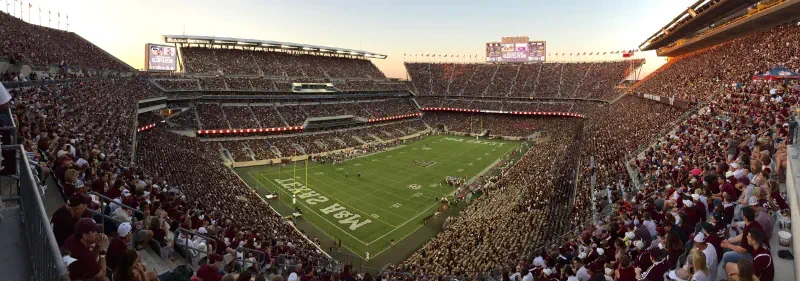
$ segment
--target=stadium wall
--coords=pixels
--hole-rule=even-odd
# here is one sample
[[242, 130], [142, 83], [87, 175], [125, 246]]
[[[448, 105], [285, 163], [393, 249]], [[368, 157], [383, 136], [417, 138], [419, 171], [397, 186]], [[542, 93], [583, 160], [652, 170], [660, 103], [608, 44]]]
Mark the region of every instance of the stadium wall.
[[[800, 253], [800, 158], [797, 157], [800, 156], [800, 126], [796, 124], [799, 120], [795, 117], [795, 126], [793, 132], [793, 144], [787, 147], [787, 164], [785, 184], [787, 195], [787, 202], [789, 203], [791, 216], [791, 226], [790, 233], [792, 234], [791, 243], [791, 248], [793, 253]], [[800, 268], [800, 259], [795, 258], [793, 261], [795, 270]], [[800, 281], [800, 274], [795, 274], [795, 280]]]

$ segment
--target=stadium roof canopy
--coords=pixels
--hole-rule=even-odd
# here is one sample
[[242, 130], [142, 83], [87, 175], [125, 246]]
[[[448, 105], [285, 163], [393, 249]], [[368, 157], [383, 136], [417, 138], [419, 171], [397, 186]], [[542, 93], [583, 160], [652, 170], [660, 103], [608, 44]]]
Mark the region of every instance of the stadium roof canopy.
[[760, 0], [698, 0], [647, 39], [639, 46], [641, 50], [654, 50], [670, 44], [709, 26], [731, 14], [745, 9], [750, 5], [757, 3]]
[[682, 39], [672, 44], [659, 48], [658, 53], [659, 56], [677, 56], [712, 46], [738, 38], [745, 36], [752, 33], [768, 29], [785, 24], [797, 24], [800, 17], [800, 0], [787, 0], [783, 1], [774, 1], [768, 4], [759, 3], [759, 7], [749, 9], [741, 16], [736, 17], [722, 24], [718, 24], [714, 27], [700, 32], [689, 38]]
[[192, 44], [230, 45], [234, 46], [253, 47], [276, 48], [290, 50], [300, 50], [312, 52], [326, 53], [365, 57], [366, 58], [386, 59], [386, 55], [359, 50], [304, 44], [266, 40], [247, 39], [226, 37], [203, 36], [187, 35], [163, 35], [164, 43]]

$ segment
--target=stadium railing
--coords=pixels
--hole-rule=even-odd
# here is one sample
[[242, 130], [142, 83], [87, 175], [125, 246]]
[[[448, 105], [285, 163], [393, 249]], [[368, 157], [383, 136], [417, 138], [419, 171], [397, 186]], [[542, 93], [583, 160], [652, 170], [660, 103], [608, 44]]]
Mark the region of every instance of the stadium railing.
[[[216, 249], [217, 245], [217, 241], [209, 237], [193, 231], [183, 228], [179, 228], [175, 232], [175, 236], [176, 243], [175, 245], [177, 251], [179, 247], [184, 248], [186, 256], [186, 263], [190, 264], [193, 266], [197, 266], [201, 265], [201, 260], [209, 255], [213, 251], [204, 250], [197, 248], [189, 246], [189, 237], [197, 236], [205, 239], [206, 243], [212, 247], [209, 249]], [[179, 244], [177, 243], [181, 233], [184, 239], [184, 244]], [[200, 254], [206, 254], [202, 256]]]
[[[119, 202], [114, 201], [114, 199], [105, 196], [96, 192], [89, 192], [88, 194], [93, 196], [97, 196], [99, 200], [100, 204], [100, 209], [103, 214], [105, 214], [105, 207], [110, 207], [112, 204], [120, 206], [122, 208], [132, 211], [135, 215], [130, 217], [132, 218], [131, 224], [134, 224], [136, 221], [136, 215], [146, 215], [137, 209]], [[103, 224], [106, 217], [111, 218], [111, 213], [109, 213], [102, 217], [101, 222]]]
[[[16, 174], [9, 177], [15, 179], [18, 185], [18, 196], [3, 199], [2, 202], [15, 201], [21, 206], [22, 224], [24, 228], [24, 236], [26, 241], [27, 255], [32, 276], [30, 280], [60, 280], [67, 272], [47, 214], [41, 199], [42, 195], [37, 179], [32, 170], [24, 149], [21, 145], [2, 145], [2, 151], [8, 151], [13, 150], [15, 155], [13, 160], [16, 170]], [[3, 164], [8, 164], [7, 160], [2, 159]], [[0, 167], [1, 171], [9, 167]]]
[[[257, 266], [258, 271], [264, 272], [272, 268], [276, 268], [282, 273], [287, 273], [293, 269], [301, 260], [315, 264], [318, 269], [323, 268], [330, 272], [336, 272], [342, 268], [339, 263], [334, 260], [326, 258], [319, 258], [309, 257], [302, 259], [300, 257], [283, 254], [273, 257], [273, 264], [267, 264], [266, 258], [270, 256], [262, 251], [239, 246], [235, 251], [237, 252], [233, 262], [237, 263], [233, 268], [234, 272], [242, 272], [253, 265]], [[202, 237], [207, 243], [211, 245], [211, 249], [216, 249], [216, 240], [190, 230], [182, 228], [177, 228], [176, 234], [183, 234], [184, 244], [175, 244], [176, 249], [186, 255], [186, 264], [195, 267], [205, 264], [205, 259], [210, 253], [216, 252], [209, 249], [204, 250], [193, 246], [189, 246], [189, 237], [192, 235]], [[244, 256], [254, 257], [254, 260], [237, 258], [239, 252]], [[223, 269], [227, 265], [222, 264], [219, 268]], [[179, 239], [177, 235], [175, 239]]]
[[[793, 253], [800, 253], [800, 119], [796, 115], [790, 123], [790, 127], [792, 136], [792, 144], [787, 146], [787, 162], [785, 183], [787, 195], [787, 199], [790, 209], [790, 213], [791, 225], [789, 230], [792, 235], [791, 240], [791, 247]], [[800, 281], [800, 274], [798, 274], [797, 269], [800, 269], [800, 259], [793, 259], [795, 274], [795, 280]]]

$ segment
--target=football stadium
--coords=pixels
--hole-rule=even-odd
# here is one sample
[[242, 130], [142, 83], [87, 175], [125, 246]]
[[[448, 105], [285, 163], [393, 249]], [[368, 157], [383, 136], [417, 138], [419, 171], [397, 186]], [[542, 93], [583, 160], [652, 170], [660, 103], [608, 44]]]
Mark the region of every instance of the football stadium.
[[512, 11], [478, 0], [455, 3], [365, 3], [349, 6], [317, 1], [306, 3], [240, 0], [219, 8], [207, 2], [168, 1], [156, 9], [145, 3], [116, 1], [94, 3], [14, 0], [0, 14], [0, 248], [0, 280], [223, 281], [639, 281], [799, 280], [800, 263], [792, 255], [800, 246], [800, 146], [793, 138], [800, 135], [800, 0], [551, 1], [518, 1]]

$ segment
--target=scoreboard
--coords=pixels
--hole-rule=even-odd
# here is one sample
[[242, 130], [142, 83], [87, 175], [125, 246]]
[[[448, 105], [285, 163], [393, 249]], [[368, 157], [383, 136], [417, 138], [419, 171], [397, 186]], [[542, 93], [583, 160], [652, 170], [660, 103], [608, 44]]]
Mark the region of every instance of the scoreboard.
[[177, 71], [177, 50], [175, 46], [151, 44], [146, 44], [145, 65], [145, 69], [148, 71]]
[[545, 62], [546, 46], [546, 41], [529, 41], [528, 37], [503, 37], [501, 42], [490, 42], [486, 43], [486, 62]]

